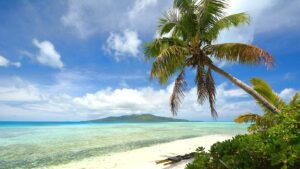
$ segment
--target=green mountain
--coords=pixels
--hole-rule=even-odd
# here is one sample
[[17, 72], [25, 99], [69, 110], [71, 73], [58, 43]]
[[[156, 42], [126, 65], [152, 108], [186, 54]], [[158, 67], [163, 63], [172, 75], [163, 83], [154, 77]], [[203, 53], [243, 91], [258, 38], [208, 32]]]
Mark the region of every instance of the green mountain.
[[188, 120], [178, 119], [165, 117], [157, 116], [150, 114], [146, 114], [138, 115], [132, 114], [134, 115], [127, 115], [115, 117], [109, 117], [100, 119], [92, 120], [88, 121], [91, 122], [118, 122], [135, 123], [152, 122], [188, 122]]

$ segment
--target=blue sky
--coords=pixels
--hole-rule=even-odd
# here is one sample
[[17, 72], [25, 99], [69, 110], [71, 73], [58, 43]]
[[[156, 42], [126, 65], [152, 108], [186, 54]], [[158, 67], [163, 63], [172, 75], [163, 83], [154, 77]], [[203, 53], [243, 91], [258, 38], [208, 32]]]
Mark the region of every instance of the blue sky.
[[[144, 43], [149, 41], [156, 36], [155, 30], [158, 17], [166, 10], [171, 7], [172, 0], [126, 0], [122, 1], [100, 0], [78, 0], [60, 1], [46, 0], [42, 1], [32, 0], [0, 0], [0, 105], [0, 120], [61, 121], [72, 121], [127, 114], [139, 113], [149, 113], [166, 116], [171, 116], [168, 100], [172, 86], [172, 80], [165, 86], [158, 85], [157, 81], [149, 81], [149, 73], [152, 64], [144, 60], [142, 48]], [[250, 25], [224, 31], [217, 42], [242, 42], [254, 44], [266, 50], [275, 57], [276, 63], [274, 69], [268, 70], [263, 66], [252, 66], [221, 63], [216, 63], [231, 74], [248, 83], [251, 77], [260, 77], [268, 81], [279, 95], [288, 100], [299, 88], [300, 60], [299, 56], [300, 50], [300, 22], [299, 13], [300, 2], [296, 0], [288, 0], [289, 4], [283, 0], [229, 0], [230, 7], [227, 13], [247, 12], [251, 15], [252, 21]], [[252, 98], [223, 78], [214, 73], [217, 84], [217, 108], [219, 115], [218, 121], [228, 121], [238, 114], [250, 111], [255, 112], [260, 112]], [[194, 120], [212, 120], [207, 103], [201, 106], [196, 103], [196, 94], [193, 82], [194, 73], [191, 69], [188, 75], [189, 87], [178, 117]]]

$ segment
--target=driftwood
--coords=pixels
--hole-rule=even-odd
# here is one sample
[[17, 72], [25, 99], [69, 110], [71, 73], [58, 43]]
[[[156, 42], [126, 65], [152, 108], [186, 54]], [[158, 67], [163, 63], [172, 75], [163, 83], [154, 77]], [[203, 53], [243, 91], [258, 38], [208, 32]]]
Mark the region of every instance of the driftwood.
[[167, 159], [156, 161], [156, 164], [161, 164], [168, 165], [180, 162], [180, 161], [189, 159], [194, 158], [195, 154], [195, 152], [194, 152], [187, 154], [183, 155], [179, 155], [171, 157], [168, 157]]

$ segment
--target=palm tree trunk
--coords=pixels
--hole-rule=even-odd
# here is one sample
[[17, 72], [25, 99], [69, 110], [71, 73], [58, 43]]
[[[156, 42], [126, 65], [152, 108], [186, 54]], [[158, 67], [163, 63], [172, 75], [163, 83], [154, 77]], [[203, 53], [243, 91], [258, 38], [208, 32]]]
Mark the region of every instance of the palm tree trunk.
[[213, 64], [212, 63], [208, 65], [211, 69], [220, 74], [224, 76], [234, 83], [236, 85], [243, 89], [245, 91], [252, 96], [257, 100], [260, 102], [268, 109], [273, 113], [275, 114], [281, 112], [275, 106], [271, 104], [262, 96], [253, 89], [250, 87], [245, 83], [238, 79], [234, 77], [230, 74], [219, 68]]

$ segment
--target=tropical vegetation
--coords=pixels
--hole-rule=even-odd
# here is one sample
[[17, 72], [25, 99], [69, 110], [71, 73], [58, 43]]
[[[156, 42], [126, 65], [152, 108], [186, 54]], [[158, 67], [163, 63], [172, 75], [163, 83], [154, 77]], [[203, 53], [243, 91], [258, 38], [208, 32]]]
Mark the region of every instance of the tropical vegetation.
[[195, 83], [197, 88], [197, 99], [199, 104], [203, 104], [207, 99], [209, 102], [212, 116], [217, 118], [217, 112], [215, 108], [215, 84], [212, 72], [215, 72], [227, 78], [252, 96], [263, 109], [264, 114], [260, 115], [252, 113], [244, 114], [236, 118], [236, 122], [251, 122], [249, 129], [250, 133], [236, 136], [229, 140], [213, 144], [208, 152], [204, 151], [203, 147], [198, 148], [193, 162], [187, 165], [185, 169], [227, 169], [231, 168], [244, 169], [288, 169], [300, 169], [300, 98], [299, 93], [295, 95], [290, 103], [285, 103], [272, 89], [264, 80], [256, 78], [252, 79], [253, 88], [218, 67], [215, 61], [226, 61], [232, 63], [249, 64], [253, 65], [264, 64], [268, 67], [272, 67], [274, 61], [272, 56], [267, 52], [253, 45], [241, 43], [226, 43], [218, 44], [217, 40], [222, 30], [247, 24], [251, 21], [249, 17], [246, 13], [239, 13], [226, 16], [227, 0], [174, 0], [173, 4], [173, 8], [169, 10], [160, 18], [158, 28], [158, 37], [145, 46], [145, 54], [148, 60], [153, 61], [152, 67], [150, 75], [151, 79], [156, 77], [161, 84], [166, 84], [171, 77], [177, 75], [170, 100], [171, 112], [176, 115], [183, 98], [187, 83], [186, 84], [185, 73], [189, 67], [196, 71]]
[[[251, 82], [253, 86], [253, 89], [261, 95], [278, 109], [280, 110], [284, 108], [291, 107], [297, 108], [296, 105], [298, 104], [300, 97], [300, 93], [297, 93], [294, 95], [289, 103], [285, 103], [279, 96], [276, 92], [273, 91], [271, 87], [267, 82], [262, 79], [258, 78], [253, 78], [252, 77]], [[261, 108], [265, 115], [261, 115], [254, 113], [249, 112], [244, 114], [240, 115], [234, 119], [235, 122], [240, 123], [254, 123], [249, 128], [249, 132], [263, 131], [272, 126], [277, 122], [273, 119], [274, 114], [273, 114], [267, 109], [258, 101], [257, 102], [257, 103]]]
[[254, 89], [264, 96], [268, 100], [281, 109], [281, 112], [276, 114], [270, 114], [267, 109], [263, 106], [262, 107], [265, 112], [263, 115], [251, 114], [242, 115], [237, 118], [236, 121], [241, 122], [256, 122], [249, 127], [251, 134], [240, 135], [236, 136], [232, 139], [217, 143], [211, 146], [210, 152], [205, 152], [203, 148], [198, 148], [195, 159], [192, 163], [187, 165], [186, 169], [226, 169], [231, 168], [254, 169], [300, 169], [300, 98], [298, 92], [288, 104], [284, 103], [265, 81], [256, 78], [251, 80], [254, 86]]
[[159, 20], [158, 31], [159, 36], [145, 46], [145, 54], [148, 60], [153, 60], [152, 68], [151, 70], [150, 79], [157, 78], [161, 84], [165, 84], [174, 75], [178, 73], [170, 100], [171, 111], [176, 116], [179, 106], [184, 96], [184, 90], [186, 89], [185, 70], [189, 67], [196, 70], [195, 82], [197, 87], [197, 100], [201, 105], [205, 100], [209, 101], [212, 116], [217, 118], [217, 112], [215, 108], [215, 92], [216, 92], [214, 79], [212, 75], [212, 71], [224, 76], [251, 95], [268, 109], [271, 113], [277, 113], [280, 111], [261, 95], [246, 84], [220, 68], [215, 64], [214, 60], [226, 61], [231, 63], [250, 64], [255, 65], [260, 64], [264, 64], [270, 67], [273, 65], [273, 57], [267, 52], [253, 45], [241, 43], [228, 43], [216, 44], [217, 40], [222, 30], [243, 25], [248, 24], [250, 20], [249, 16], [245, 13], [239, 13], [226, 16], [227, 0], [174, 0], [172, 9], [168, 10]]

